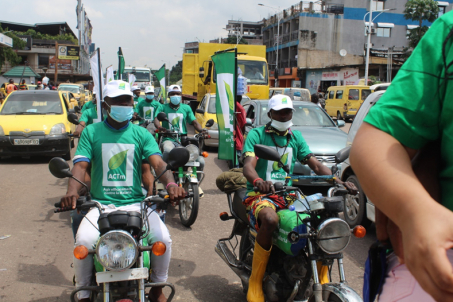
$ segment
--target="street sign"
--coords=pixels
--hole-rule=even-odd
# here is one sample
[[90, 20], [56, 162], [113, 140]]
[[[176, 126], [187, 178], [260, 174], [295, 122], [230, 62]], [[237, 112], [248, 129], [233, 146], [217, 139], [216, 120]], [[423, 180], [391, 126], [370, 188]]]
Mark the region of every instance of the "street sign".
[[75, 60], [79, 60], [79, 56], [80, 48], [79, 46], [63, 45], [58, 45], [58, 59]]
[[11, 47], [13, 46], [13, 42], [12, 38], [1, 33], [0, 34], [0, 47]]

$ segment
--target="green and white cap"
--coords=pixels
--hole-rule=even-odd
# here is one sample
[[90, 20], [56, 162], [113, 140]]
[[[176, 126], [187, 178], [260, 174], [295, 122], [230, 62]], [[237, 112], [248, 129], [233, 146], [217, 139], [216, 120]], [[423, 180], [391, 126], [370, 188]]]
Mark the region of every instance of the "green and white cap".
[[120, 80], [114, 80], [109, 82], [104, 86], [103, 93], [103, 97], [108, 97], [112, 98], [124, 95], [133, 96], [133, 95], [130, 88], [130, 84], [124, 81]]
[[146, 86], [145, 89], [145, 94], [152, 93], [154, 93], [154, 87], [152, 86]]
[[168, 89], [168, 94], [172, 92], [176, 92], [180, 93], [182, 92], [180, 86], [178, 85], [171, 85]]
[[269, 100], [268, 107], [268, 112], [270, 112], [270, 110], [278, 111], [284, 109], [292, 109], [294, 110], [292, 101], [290, 97], [286, 95], [281, 94], [279, 95], [275, 95]]

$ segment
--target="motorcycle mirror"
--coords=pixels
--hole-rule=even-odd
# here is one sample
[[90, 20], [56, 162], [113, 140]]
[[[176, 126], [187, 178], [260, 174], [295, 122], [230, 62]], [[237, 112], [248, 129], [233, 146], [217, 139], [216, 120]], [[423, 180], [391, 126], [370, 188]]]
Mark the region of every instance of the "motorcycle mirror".
[[349, 146], [347, 147], [346, 147], [337, 152], [335, 156], [335, 162], [338, 164], [344, 162], [349, 156], [351, 147]]
[[52, 175], [58, 178], [64, 178], [71, 177], [73, 176], [70, 170], [70, 168], [67, 162], [62, 158], [58, 157], [55, 157], [50, 160], [49, 165], [49, 169]]
[[162, 122], [163, 121], [167, 121], [168, 123], [168, 119], [166, 113], [162, 112], [161, 112], [157, 115], [157, 119]]
[[190, 156], [189, 152], [186, 148], [182, 147], [178, 147], [173, 149], [172, 149], [169, 154], [167, 166], [168, 171], [169, 170], [173, 170], [185, 165], [189, 160]]
[[212, 127], [214, 124], [214, 120], [213, 119], [209, 119], [206, 123], [205, 127]]
[[67, 117], [69, 122], [75, 124], [75, 125], [79, 125], [79, 121], [77, 115], [74, 113], [69, 113]]
[[204, 110], [199, 108], [194, 111], [197, 113], [204, 114]]
[[259, 158], [271, 161], [279, 162], [280, 164], [280, 155], [274, 148], [267, 146], [258, 144], [254, 146], [255, 155]]
[[337, 165], [332, 165], [331, 169], [332, 175], [335, 175], [337, 173], [338, 169]]

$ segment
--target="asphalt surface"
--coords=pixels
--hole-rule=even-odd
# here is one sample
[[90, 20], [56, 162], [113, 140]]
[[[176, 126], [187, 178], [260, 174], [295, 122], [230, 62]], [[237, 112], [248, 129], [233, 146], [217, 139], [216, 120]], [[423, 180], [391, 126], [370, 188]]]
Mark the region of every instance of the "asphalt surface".
[[[1, 192], [0, 219], [0, 238], [5, 235], [12, 235], [5, 239], [0, 239], [0, 301], [69, 301], [69, 294], [74, 288], [72, 284], [73, 275], [72, 260], [73, 240], [69, 213], [53, 214], [53, 206], [66, 192], [67, 180], [53, 178], [48, 169], [48, 157], [8, 158], [0, 160], [0, 188]], [[215, 244], [219, 238], [229, 237], [233, 221], [224, 222], [219, 219], [219, 213], [228, 211], [226, 196], [216, 188], [215, 179], [221, 172], [227, 170], [226, 162], [217, 159], [217, 152], [210, 152], [206, 162], [206, 178], [202, 185], [205, 195], [202, 199], [198, 219], [190, 229], [181, 225], [177, 208], [169, 210], [166, 221], [173, 241], [171, 262], [168, 281], [176, 286], [175, 301], [245, 301], [245, 295], [242, 291], [240, 280], [214, 251]], [[352, 238], [350, 244], [344, 253], [346, 277], [351, 287], [362, 294], [363, 270], [368, 248], [375, 240], [374, 228], [372, 226], [366, 237], [362, 239]], [[347, 133], [350, 123], [344, 129]], [[333, 277], [338, 277], [334, 270]]]

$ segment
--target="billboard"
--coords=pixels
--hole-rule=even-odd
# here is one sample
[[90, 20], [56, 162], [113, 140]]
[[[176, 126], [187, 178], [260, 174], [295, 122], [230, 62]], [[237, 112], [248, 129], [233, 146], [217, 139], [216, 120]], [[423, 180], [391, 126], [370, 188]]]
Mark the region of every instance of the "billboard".
[[79, 46], [63, 45], [58, 45], [58, 59], [71, 60], [79, 60], [79, 56], [80, 48]]

